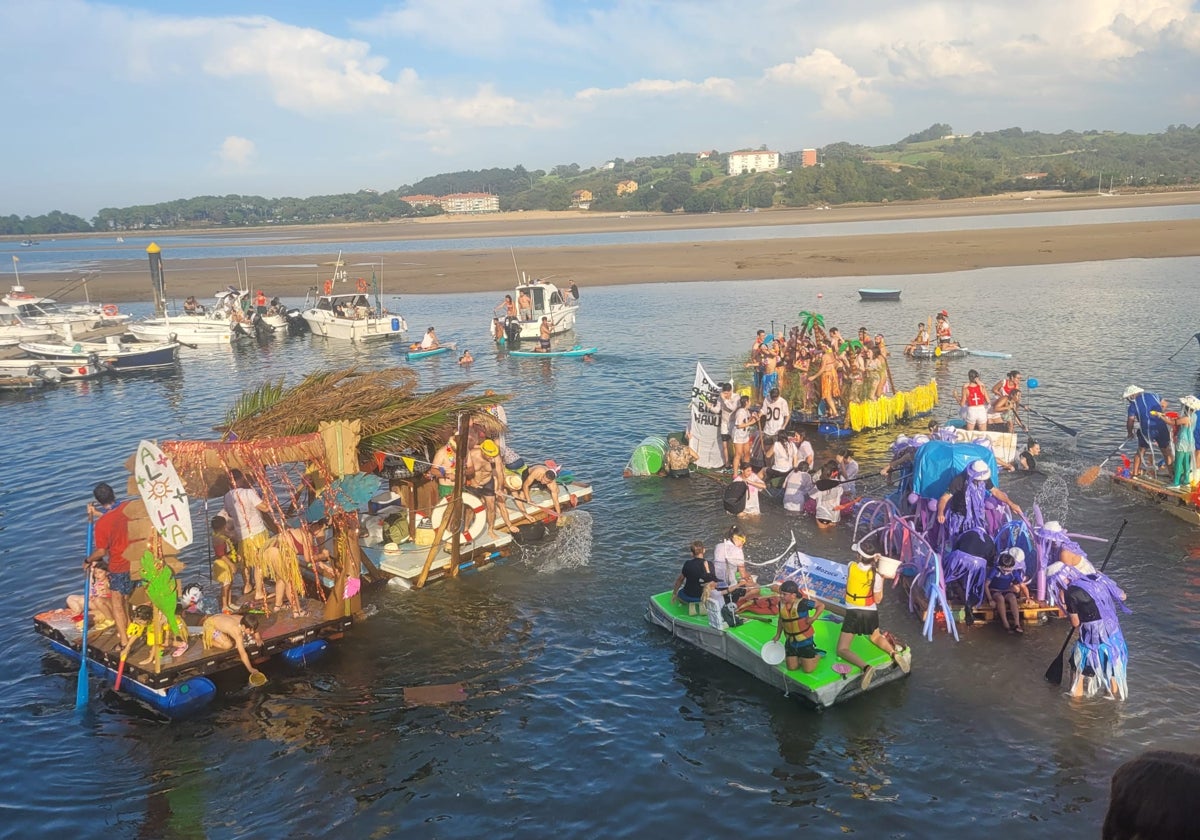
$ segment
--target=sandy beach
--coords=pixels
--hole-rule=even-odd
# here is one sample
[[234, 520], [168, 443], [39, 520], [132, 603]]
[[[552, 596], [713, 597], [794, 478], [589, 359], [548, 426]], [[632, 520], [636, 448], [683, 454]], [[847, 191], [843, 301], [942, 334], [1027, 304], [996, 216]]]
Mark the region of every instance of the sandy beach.
[[[521, 269], [534, 276], [574, 280], [582, 287], [642, 283], [936, 273], [990, 267], [1200, 255], [1200, 220], [1168, 221], [855, 236], [815, 236], [722, 242], [542, 248], [521, 247], [516, 255]], [[441, 217], [392, 223], [214, 231], [231, 242], [250, 236], [260, 243], [330, 243], [328, 254], [294, 258], [300, 264], [332, 262], [344, 243], [402, 239], [491, 237], [730, 227], [767, 229], [771, 226], [1003, 214], [1032, 214], [1046, 211], [1200, 204], [1200, 191], [1137, 195], [1073, 196], [1041, 193], [950, 201], [700, 215], [650, 214], [511, 213], [478, 217]], [[386, 294], [470, 292], [511, 288], [514, 277], [514, 255], [508, 248], [388, 254], [383, 278]], [[173, 260], [164, 252], [168, 289], [174, 299], [191, 294], [207, 297], [216, 288], [237, 281], [229, 259]], [[330, 268], [285, 267], [290, 258], [277, 256], [248, 259], [250, 282], [270, 295], [299, 296], [328, 276]], [[149, 299], [149, 275], [145, 260], [105, 262], [100, 277], [89, 284], [92, 299], [121, 302]], [[62, 283], [61, 275], [21, 275], [34, 290], [42, 281]]]

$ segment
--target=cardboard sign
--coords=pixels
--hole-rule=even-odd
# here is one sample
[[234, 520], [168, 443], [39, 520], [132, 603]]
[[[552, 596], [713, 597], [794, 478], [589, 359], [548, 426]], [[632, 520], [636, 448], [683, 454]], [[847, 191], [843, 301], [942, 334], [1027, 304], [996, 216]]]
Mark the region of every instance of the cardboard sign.
[[192, 543], [193, 535], [187, 492], [172, 463], [156, 445], [148, 441], [140, 441], [134, 461], [133, 476], [149, 516], [151, 526], [165, 543], [176, 549], [180, 549]]

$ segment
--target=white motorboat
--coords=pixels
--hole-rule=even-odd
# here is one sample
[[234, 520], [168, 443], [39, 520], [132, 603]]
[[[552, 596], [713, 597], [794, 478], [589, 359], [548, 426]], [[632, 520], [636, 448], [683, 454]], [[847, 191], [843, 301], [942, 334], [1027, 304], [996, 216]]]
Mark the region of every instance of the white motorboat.
[[177, 362], [180, 344], [176, 342], [153, 343], [149, 342], [125, 342], [118, 336], [107, 336], [105, 341], [64, 343], [22, 342], [19, 346], [26, 354], [38, 359], [57, 361], [74, 361], [81, 357], [94, 355], [114, 373], [162, 369], [174, 366]]
[[[347, 282], [347, 273], [339, 252], [332, 278], [325, 282], [322, 294], [314, 295], [315, 289], [311, 291], [301, 314], [314, 334], [330, 338], [355, 342], [368, 342], [399, 338], [407, 331], [407, 323], [400, 314], [388, 312], [381, 304], [381, 290], [373, 278], [370, 283], [361, 279], [356, 282], [356, 292], [335, 292], [336, 284]], [[375, 295], [375, 305], [371, 303], [369, 295], [372, 290]]]
[[60, 380], [63, 376], [51, 365], [39, 360], [29, 359], [15, 359], [13, 360], [0, 360], [0, 390], [37, 390]]
[[39, 296], [28, 292], [23, 285], [17, 284], [2, 298], [4, 304], [14, 309], [26, 324], [45, 327], [60, 335], [66, 336], [73, 332], [82, 332], [95, 328], [103, 319], [102, 314], [88, 311], [74, 311], [70, 308], [61, 306], [53, 299]]
[[48, 327], [30, 325], [24, 322], [18, 314], [16, 309], [5, 305], [0, 305], [0, 347], [14, 346], [23, 341], [37, 341], [49, 338], [55, 335], [54, 330]]
[[178, 316], [166, 315], [159, 318], [151, 318], [131, 323], [128, 330], [140, 341], [158, 343], [166, 343], [177, 342], [185, 346], [198, 344], [211, 345], [231, 343], [234, 337], [234, 328], [232, 323], [227, 320], [223, 321], [202, 316]]
[[[522, 281], [515, 288], [513, 297], [518, 309], [518, 319], [506, 317], [504, 321], [506, 335], [511, 342], [514, 336], [523, 339], [535, 339], [539, 337], [543, 317], [550, 318], [552, 334], [564, 333], [574, 328], [579, 307], [577, 300], [569, 292], [565, 293], [552, 283], [537, 279], [529, 280], [522, 271]], [[528, 297], [528, 305], [522, 306], [522, 296]]]

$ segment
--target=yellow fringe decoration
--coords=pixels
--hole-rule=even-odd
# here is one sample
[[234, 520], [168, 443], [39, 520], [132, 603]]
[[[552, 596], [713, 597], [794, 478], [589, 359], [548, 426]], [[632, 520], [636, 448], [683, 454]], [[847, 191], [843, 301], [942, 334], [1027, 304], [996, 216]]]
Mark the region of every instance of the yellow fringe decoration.
[[874, 429], [932, 411], [938, 402], [937, 381], [931, 379], [928, 385], [918, 386], [911, 390], [865, 402], [851, 402], [847, 409], [847, 420], [850, 428], [857, 432], [865, 428]]

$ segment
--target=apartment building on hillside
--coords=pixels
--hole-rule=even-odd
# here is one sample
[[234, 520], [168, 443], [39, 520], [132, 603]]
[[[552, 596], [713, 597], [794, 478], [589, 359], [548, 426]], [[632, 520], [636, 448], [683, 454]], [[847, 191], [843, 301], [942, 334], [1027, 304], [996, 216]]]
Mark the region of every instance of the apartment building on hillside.
[[777, 151], [742, 151], [730, 153], [728, 157], [728, 175], [736, 175], [751, 172], [760, 172], [778, 169], [780, 164], [780, 155]]

